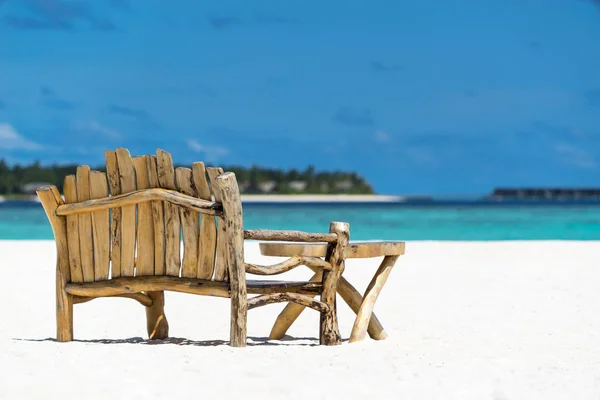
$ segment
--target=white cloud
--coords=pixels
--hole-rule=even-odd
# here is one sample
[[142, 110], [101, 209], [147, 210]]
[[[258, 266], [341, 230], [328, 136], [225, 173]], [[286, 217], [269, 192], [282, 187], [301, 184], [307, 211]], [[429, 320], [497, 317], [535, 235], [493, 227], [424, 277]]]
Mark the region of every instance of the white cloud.
[[12, 125], [5, 123], [0, 123], [0, 149], [17, 150], [37, 150], [43, 147], [39, 144], [26, 139], [17, 132]]
[[562, 156], [562, 162], [566, 164], [578, 167], [584, 169], [596, 169], [598, 165], [597, 161], [594, 155], [583, 149], [578, 147], [566, 144], [557, 144], [554, 148], [557, 153]]
[[215, 146], [207, 146], [200, 143], [194, 139], [188, 139], [187, 142], [188, 148], [194, 151], [199, 153], [203, 153], [206, 161], [215, 161], [229, 154], [229, 150], [223, 147]]
[[78, 121], [72, 125], [73, 129], [90, 132], [90, 133], [99, 134], [103, 137], [107, 139], [121, 139], [122, 135], [116, 130], [103, 125], [97, 121], [86, 122]]

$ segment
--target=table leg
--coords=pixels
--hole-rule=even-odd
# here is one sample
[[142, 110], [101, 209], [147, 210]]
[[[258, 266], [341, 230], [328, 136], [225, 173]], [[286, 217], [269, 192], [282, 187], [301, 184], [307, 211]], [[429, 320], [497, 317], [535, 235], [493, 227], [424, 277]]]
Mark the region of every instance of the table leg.
[[378, 296], [382, 289], [394, 265], [398, 258], [398, 256], [385, 256], [381, 264], [367, 288], [355, 321], [349, 341], [350, 343], [362, 340], [365, 338], [368, 324], [371, 318], [374, 306]]
[[[280, 314], [274, 324], [268, 339], [275, 340], [279, 340], [283, 338], [287, 331], [303, 311], [305, 307], [295, 303], [289, 303]], [[357, 315], [363, 302], [363, 298], [359, 292], [343, 277], [341, 277], [338, 286], [338, 293], [353, 311]], [[374, 313], [372, 313], [367, 330], [371, 338], [375, 340], [383, 340], [388, 337], [382, 325]], [[322, 281], [322, 270], [315, 268], [310, 268], [316, 273], [309, 281]]]
[[[277, 318], [269, 335], [269, 339], [274, 340], [279, 340], [283, 338], [287, 331], [303, 311], [306, 306], [289, 302]], [[315, 269], [315, 275], [309, 280], [313, 282], [317, 281], [321, 283], [324, 270]]]
[[[342, 277], [338, 285], [338, 293], [351, 309], [354, 313], [358, 315], [363, 299], [361, 295], [346, 279]], [[387, 338], [387, 335], [382, 325], [374, 313], [372, 313], [367, 330], [371, 338], [375, 340], [383, 340]]]

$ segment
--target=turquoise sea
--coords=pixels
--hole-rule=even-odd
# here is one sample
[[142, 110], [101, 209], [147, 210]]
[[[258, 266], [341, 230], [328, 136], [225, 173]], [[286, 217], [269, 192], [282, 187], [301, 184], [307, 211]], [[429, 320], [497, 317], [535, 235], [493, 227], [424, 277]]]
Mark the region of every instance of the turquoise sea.
[[[600, 203], [590, 204], [490, 204], [474, 202], [437, 202], [420, 204], [405, 204], [401, 203], [379, 204], [366, 203], [354, 204], [296, 204], [244, 204], [245, 229], [289, 229], [313, 232], [327, 232], [330, 221], [348, 221], [351, 225], [351, 239], [358, 240], [386, 239], [391, 240], [456, 240], [475, 241], [498, 240], [600, 240]], [[53, 239], [51, 229], [40, 204], [29, 202], [0, 202], [0, 239], [26, 240]]]

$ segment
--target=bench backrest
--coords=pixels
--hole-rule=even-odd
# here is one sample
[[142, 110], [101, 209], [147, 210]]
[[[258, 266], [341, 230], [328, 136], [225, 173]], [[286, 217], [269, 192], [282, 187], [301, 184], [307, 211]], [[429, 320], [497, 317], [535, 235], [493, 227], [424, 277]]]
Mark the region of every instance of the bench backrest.
[[[131, 157], [128, 150], [120, 148], [115, 151], [105, 151], [106, 173], [92, 170], [87, 166], [78, 166], [76, 174], [67, 176], [64, 183], [64, 204], [80, 203], [90, 200], [122, 195], [140, 190], [158, 188], [173, 190], [196, 198], [210, 201], [212, 196], [215, 202], [221, 203], [224, 195], [228, 197], [224, 203], [230, 204], [233, 197], [233, 212], [228, 214], [226, 205], [224, 212], [211, 215], [200, 210], [177, 205], [168, 201], [149, 201], [129, 203], [120, 207], [66, 215], [66, 237], [71, 282], [89, 282], [106, 280], [111, 278], [155, 275], [177, 276], [219, 281], [229, 281], [229, 275], [227, 225], [235, 226], [236, 235], [243, 235], [243, 222], [237, 184], [233, 175], [233, 196], [231, 184], [224, 194], [217, 178], [224, 171], [220, 168], [206, 168], [202, 162], [193, 163], [192, 168], [174, 168], [171, 155], [159, 149], [156, 155]], [[243, 249], [237, 249], [237, 256], [243, 256]]]

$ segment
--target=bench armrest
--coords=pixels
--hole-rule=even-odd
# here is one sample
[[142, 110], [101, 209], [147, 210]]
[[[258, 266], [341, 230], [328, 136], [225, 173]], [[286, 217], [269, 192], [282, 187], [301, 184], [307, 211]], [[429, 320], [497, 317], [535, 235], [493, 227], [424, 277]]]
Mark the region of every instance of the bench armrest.
[[337, 234], [333, 233], [309, 233], [300, 231], [284, 230], [244, 230], [244, 239], [271, 241], [309, 242], [337, 242]]

